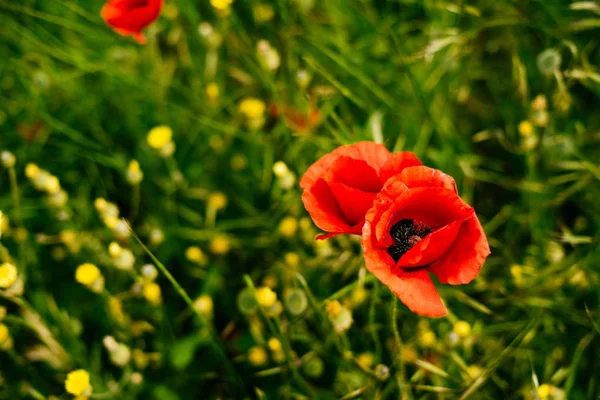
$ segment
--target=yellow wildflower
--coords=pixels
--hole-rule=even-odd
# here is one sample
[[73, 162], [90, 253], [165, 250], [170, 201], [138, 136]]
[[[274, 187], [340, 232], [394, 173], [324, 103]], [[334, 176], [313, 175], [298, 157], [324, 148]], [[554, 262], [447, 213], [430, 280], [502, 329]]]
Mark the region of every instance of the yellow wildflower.
[[423, 333], [422, 334], [419, 339], [420, 343], [424, 348], [428, 348], [433, 347], [436, 343], [437, 339], [434, 333], [433, 332], [428, 330]]
[[105, 211], [108, 205], [107, 201], [105, 199], [101, 198], [97, 198], [94, 202], [94, 206], [98, 212], [102, 212], [101, 213]]
[[100, 278], [101, 273], [98, 267], [93, 264], [89, 263], [84, 263], [79, 266], [76, 271], [75, 275], [76, 281], [86, 286], [90, 286]]
[[289, 265], [290, 266], [295, 267], [299, 265], [300, 261], [300, 257], [297, 253], [293, 252], [287, 252], [284, 256], [285, 263]]
[[131, 160], [128, 166], [126, 177], [127, 181], [132, 185], [136, 185], [140, 183], [143, 179], [144, 174], [141, 170], [139, 162], [136, 160]]
[[162, 125], [151, 129], [148, 134], [147, 138], [147, 142], [152, 148], [156, 149], [160, 149], [172, 141], [172, 130], [169, 126]]
[[224, 11], [226, 10], [230, 7], [233, 2], [233, 0], [210, 0], [210, 4], [216, 9], [220, 11]]
[[480, 377], [484, 372], [484, 370], [480, 367], [476, 365], [472, 365], [467, 368], [467, 373], [471, 379], [475, 380], [476, 379]]
[[216, 235], [210, 242], [210, 249], [214, 254], [223, 255], [229, 252], [230, 246], [230, 242], [227, 236], [223, 235]]
[[116, 242], [112, 242], [109, 244], [108, 251], [111, 257], [115, 258], [119, 256], [122, 252], [123, 250], [121, 246]]
[[214, 208], [212, 209], [220, 210], [226, 207], [227, 203], [227, 196], [222, 193], [213, 193], [209, 196], [208, 200], [208, 204], [209, 208]]
[[264, 307], [268, 308], [272, 306], [276, 303], [277, 299], [277, 295], [271, 288], [264, 286], [256, 289], [256, 297], [259, 304]]
[[282, 350], [282, 345], [280, 341], [276, 338], [273, 337], [268, 340], [267, 345], [270, 350], [274, 352], [278, 352]]
[[214, 101], [219, 97], [220, 93], [220, 92], [219, 88], [217, 84], [213, 82], [210, 82], [206, 87], [206, 94], [209, 100]]
[[298, 227], [298, 222], [296, 218], [292, 217], [286, 217], [281, 221], [279, 226], [279, 230], [283, 236], [287, 237], [291, 237], [295, 235], [297, 231]]
[[65, 383], [65, 387], [67, 392], [72, 395], [79, 396], [91, 393], [92, 389], [90, 385], [90, 377], [88, 372], [82, 369], [70, 372], [67, 376]]
[[464, 338], [465, 337], [469, 336], [471, 332], [471, 327], [469, 323], [465, 321], [459, 321], [454, 324], [453, 331], [459, 336]]
[[326, 311], [330, 318], [334, 318], [340, 315], [342, 307], [339, 301], [335, 300], [330, 302], [326, 305]]
[[538, 391], [538, 395], [540, 399], [547, 399], [551, 395], [553, 387], [549, 384], [543, 384], [539, 386]]
[[254, 98], [246, 98], [241, 101], [239, 106], [239, 110], [241, 114], [243, 114], [246, 118], [251, 119], [258, 119], [262, 118], [264, 114], [266, 109], [266, 105], [262, 100]]
[[534, 130], [534, 128], [531, 122], [527, 120], [526, 120], [519, 123], [518, 128], [519, 133], [523, 136], [528, 136], [532, 134]]
[[185, 257], [190, 261], [194, 262], [198, 264], [204, 264], [206, 261], [206, 257], [204, 253], [199, 247], [195, 246], [191, 246], [186, 249], [185, 253]]
[[10, 333], [7, 326], [4, 324], [0, 323], [0, 345], [7, 341], [10, 336]]
[[363, 353], [358, 356], [356, 360], [358, 364], [364, 368], [369, 368], [373, 366], [375, 360], [374, 359], [373, 355], [370, 353]]
[[30, 179], [34, 179], [39, 173], [40, 169], [37, 165], [32, 163], [28, 163], [25, 168], [25, 173], [26, 177]]
[[158, 305], [162, 302], [161, 289], [159, 285], [153, 282], [148, 282], [144, 284], [143, 291], [143, 295], [150, 303], [154, 305]]
[[208, 295], [202, 295], [196, 299], [193, 304], [194, 308], [201, 314], [206, 315], [211, 315], [213, 311], [213, 302], [212, 298]]
[[0, 267], [0, 288], [6, 289], [12, 286], [16, 281], [18, 277], [18, 272], [16, 268], [13, 264], [9, 263], [3, 263]]
[[255, 366], [260, 366], [264, 365], [267, 361], [267, 353], [264, 348], [256, 346], [251, 348], [248, 352], [248, 359], [251, 364]]

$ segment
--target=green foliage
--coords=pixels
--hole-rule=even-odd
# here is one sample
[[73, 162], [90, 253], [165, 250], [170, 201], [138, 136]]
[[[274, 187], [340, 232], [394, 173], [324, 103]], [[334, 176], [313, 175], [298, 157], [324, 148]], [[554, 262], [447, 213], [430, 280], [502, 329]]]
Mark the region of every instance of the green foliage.
[[[10, 223], [1, 236], [0, 259], [17, 265], [23, 293], [0, 290], [13, 347], [0, 353], [0, 399], [66, 399], [63, 382], [67, 372], [81, 367], [90, 373], [94, 397], [122, 399], [273, 398], [454, 399], [539, 398], [547, 392], [550, 398], [591, 399], [600, 397], [598, 342], [600, 319], [600, 202], [600, 83], [598, 39], [600, 8], [595, 2], [540, 1], [282, 0], [267, 2], [236, 0], [228, 16], [218, 16], [208, 1], [168, 0], [159, 20], [145, 30], [149, 44], [142, 46], [113, 32], [100, 18], [101, 0], [0, 0], [0, 148], [16, 155], [16, 166], [0, 170], [0, 207]], [[413, 315], [365, 270], [357, 238], [340, 237], [315, 243], [318, 232], [305, 213], [296, 179], [320, 156], [338, 146], [363, 140], [383, 142], [391, 150], [412, 150], [427, 164], [455, 177], [462, 197], [476, 208], [493, 250], [478, 278], [468, 286], [438, 286], [450, 314], [440, 320]], [[112, 229], [94, 205], [97, 197], [112, 202], [180, 287], [159, 271], [160, 297], [155, 305], [149, 302], [142, 265], [155, 262], [123, 227]], [[36, 189], [24, 171], [29, 162], [58, 177], [68, 203]], [[161, 125], [173, 128], [174, 155], [163, 157], [145, 141], [150, 128]], [[98, 293], [75, 281], [76, 270], [81, 263], [97, 264], [106, 282]], [[347, 331], [336, 334], [326, 309], [335, 299], [352, 312], [353, 323]], [[263, 121], [250, 121], [238, 110], [243, 98], [260, 98], [268, 106]], [[136, 256], [133, 269], [119, 270], [107, 247], [114, 240]], [[131, 350], [131, 361], [118, 367], [103, 340], [108, 335]], [[278, 301], [267, 306], [249, 295], [262, 286], [273, 286]], [[144, 179], [138, 186], [127, 181], [129, 161], [138, 160]], [[213, 310], [189, 308], [186, 301], [210, 295]], [[460, 338], [452, 328], [459, 319], [470, 323], [471, 333]], [[281, 159], [289, 169], [283, 178], [273, 174], [273, 164]], [[204, 261], [186, 259], [189, 246], [199, 246]], [[271, 51], [266, 57], [257, 50], [260, 40], [268, 41]], [[215, 193], [226, 195], [225, 207], [216, 206]], [[281, 65], [269, 70], [273, 48]], [[307, 123], [313, 110], [319, 110], [319, 123]], [[219, 95], [210, 92], [211, 83], [218, 85]], [[275, 116], [271, 104], [286, 116]], [[299, 304], [289, 311], [285, 302]]]

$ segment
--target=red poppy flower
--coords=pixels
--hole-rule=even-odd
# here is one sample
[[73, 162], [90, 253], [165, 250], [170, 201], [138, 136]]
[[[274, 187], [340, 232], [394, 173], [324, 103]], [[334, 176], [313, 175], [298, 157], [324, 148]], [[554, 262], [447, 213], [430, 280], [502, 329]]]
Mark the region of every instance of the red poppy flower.
[[473, 208], [468, 205], [458, 196], [454, 180], [449, 176], [437, 170], [422, 166], [404, 168], [401, 173], [389, 179], [382, 190], [375, 198], [372, 208], [368, 211], [362, 233], [362, 243], [367, 269], [392, 290], [409, 309], [418, 314], [429, 316], [444, 316], [447, 312], [428, 273], [435, 274], [441, 283], [455, 285], [468, 283], [476, 277], [490, 251], [487, 239]]
[[388, 178], [401, 172], [405, 168], [422, 164], [413, 153], [408, 152], [390, 153], [383, 145], [370, 142], [362, 142], [353, 145], [341, 146], [331, 153], [324, 156], [312, 165], [303, 176], [300, 182], [303, 193], [302, 199], [306, 208], [316, 225], [330, 234], [320, 236], [316, 239], [323, 239], [343, 233], [361, 234], [366, 212], [371, 208], [376, 195], [382, 188]]
[[156, 20], [160, 13], [164, 0], [109, 0], [102, 9], [101, 14], [106, 23], [112, 27], [118, 33], [125, 36], [131, 35], [139, 44], [146, 44], [146, 38], [142, 35], [141, 30]]

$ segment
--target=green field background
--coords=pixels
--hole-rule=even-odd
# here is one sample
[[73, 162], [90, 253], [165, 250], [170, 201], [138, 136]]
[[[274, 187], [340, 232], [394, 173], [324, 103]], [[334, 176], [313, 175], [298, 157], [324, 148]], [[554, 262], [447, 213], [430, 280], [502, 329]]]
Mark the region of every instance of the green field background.
[[[23, 293], [0, 292], [13, 345], [0, 353], [0, 399], [71, 399], [63, 387], [67, 372], [82, 368], [90, 373], [94, 399], [482, 399], [598, 399], [600, 395], [600, 49], [600, 4], [586, 1], [334, 0], [235, 0], [228, 15], [218, 16], [208, 0], [168, 0], [159, 19], [144, 31], [149, 41], [143, 46], [112, 31], [100, 18], [101, 0], [0, 0], [0, 151], [11, 151], [17, 162], [0, 170], [0, 207], [8, 222], [0, 240], [2, 262], [12, 260], [19, 270]], [[298, 184], [286, 185], [272, 173], [275, 162], [283, 161], [297, 181], [314, 161], [338, 146], [368, 140], [385, 144], [390, 151], [412, 150], [428, 165], [454, 176], [461, 196], [476, 209], [493, 250], [477, 279], [467, 286], [437, 285], [450, 314], [438, 320], [413, 314], [365, 270], [358, 238], [338, 237], [319, 244], [313, 240], [319, 232], [304, 209]], [[94, 205], [97, 197], [113, 202], [157, 260], [152, 259], [132, 235], [120, 242], [136, 255], [133, 271], [116, 270], [107, 249], [116, 234], [103, 223]], [[55, 208], [24, 174], [29, 162], [55, 175], [69, 197], [66, 206]], [[142, 265], [160, 261], [180, 287], [159, 271], [162, 302], [153, 306], [138, 293]], [[171, 127], [176, 148], [172, 157], [164, 158], [146, 142], [148, 131], [159, 124]], [[81, 263], [97, 264], [105, 279], [105, 292], [97, 294], [80, 285], [73, 276]], [[251, 128], [238, 109], [243, 98], [259, 98], [267, 107], [263, 126]], [[272, 286], [282, 308], [273, 315], [245, 301], [261, 286]], [[327, 304], [336, 299], [353, 314], [352, 326], [339, 335], [328, 319]], [[110, 334], [136, 356], [122, 367], [113, 363], [102, 340]], [[183, 291], [193, 300], [202, 295], [212, 298], [213, 310], [197, 319], [184, 300]], [[320, 119], [307, 129], [271, 112], [273, 104], [300, 119], [317, 109]], [[279, 57], [278, 68], [270, 69], [256, 47], [264, 39]], [[127, 182], [129, 161], [137, 160], [145, 177], [138, 186]], [[290, 290], [308, 303], [301, 313], [290, 312]], [[200, 247], [206, 259], [199, 265], [184, 256], [190, 246]], [[216, 193], [226, 196], [227, 206], [217, 210], [209, 203]], [[463, 338], [453, 332], [457, 321], [466, 321], [471, 329]], [[109, 305], [116, 296], [121, 302], [125, 323]], [[284, 345], [278, 357], [268, 344], [272, 337]], [[216, 83], [220, 94], [206, 93]], [[65, 244], [65, 231], [76, 235]], [[218, 241], [230, 248], [218, 252]]]

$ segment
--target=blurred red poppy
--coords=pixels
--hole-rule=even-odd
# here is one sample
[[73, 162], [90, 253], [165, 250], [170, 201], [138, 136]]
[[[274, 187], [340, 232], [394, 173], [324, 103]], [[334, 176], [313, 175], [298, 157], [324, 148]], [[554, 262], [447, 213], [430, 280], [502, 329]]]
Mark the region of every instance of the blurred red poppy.
[[312, 165], [303, 176], [300, 182], [303, 193], [302, 199], [306, 208], [316, 225], [323, 230], [330, 233], [317, 237], [317, 239], [325, 239], [342, 233], [361, 234], [364, 218], [366, 213], [372, 205], [376, 195], [382, 188], [388, 178], [401, 172], [404, 168], [421, 165], [419, 159], [412, 153], [408, 152], [390, 153], [383, 145], [370, 142], [363, 142], [351, 145], [343, 146], [324, 156]]
[[428, 273], [435, 274], [441, 283], [455, 285], [468, 283], [476, 277], [490, 251], [486, 236], [473, 209], [458, 196], [454, 179], [438, 170], [422, 166], [404, 168], [401, 173], [389, 179], [382, 190], [375, 198], [372, 206], [368, 212], [362, 232], [362, 243], [367, 269], [392, 290], [409, 309], [416, 313], [427, 316], [442, 316], [447, 313]]
[[125, 36], [131, 35], [139, 44], [146, 44], [146, 39], [141, 32], [141, 30], [156, 20], [160, 13], [164, 0], [109, 0], [102, 9], [101, 15], [105, 22], [113, 28], [118, 33]]

